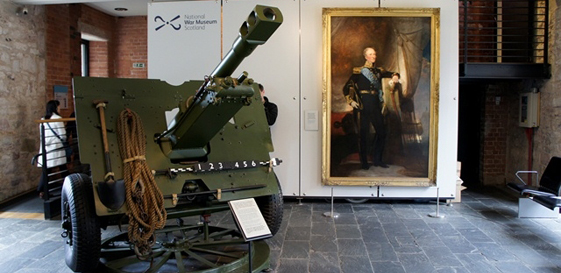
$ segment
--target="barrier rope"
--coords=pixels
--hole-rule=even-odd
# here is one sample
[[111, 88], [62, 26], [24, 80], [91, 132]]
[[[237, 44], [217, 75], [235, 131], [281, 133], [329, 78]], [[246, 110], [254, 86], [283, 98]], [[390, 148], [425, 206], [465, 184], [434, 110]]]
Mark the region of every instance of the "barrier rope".
[[134, 251], [139, 259], [146, 260], [152, 249], [151, 249], [155, 242], [154, 233], [156, 229], [164, 228], [167, 216], [167, 213], [163, 204], [164, 200], [163, 196], [155, 181], [154, 177], [146, 162], [145, 156], [146, 146], [146, 140], [144, 130], [140, 118], [136, 112], [126, 109], [120, 113], [117, 123], [117, 129], [120, 154], [123, 159], [123, 174], [126, 190], [126, 201], [128, 209], [127, 213], [129, 220], [128, 234], [129, 240], [134, 246]]

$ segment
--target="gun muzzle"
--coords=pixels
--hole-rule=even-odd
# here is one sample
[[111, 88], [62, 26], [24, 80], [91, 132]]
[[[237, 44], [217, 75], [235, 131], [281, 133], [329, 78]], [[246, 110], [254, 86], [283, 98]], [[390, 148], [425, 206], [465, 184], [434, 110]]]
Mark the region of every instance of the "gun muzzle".
[[265, 43], [282, 23], [283, 17], [279, 9], [275, 7], [257, 5], [249, 15], [245, 22], [242, 23], [239, 31], [239, 35], [233, 44], [230, 50], [210, 75], [213, 77], [225, 77], [230, 76], [244, 59], [251, 54], [256, 47]]

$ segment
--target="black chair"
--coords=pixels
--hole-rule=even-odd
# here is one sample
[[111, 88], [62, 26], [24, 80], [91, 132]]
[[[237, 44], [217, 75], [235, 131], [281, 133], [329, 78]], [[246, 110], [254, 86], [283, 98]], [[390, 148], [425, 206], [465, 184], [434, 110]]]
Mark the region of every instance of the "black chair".
[[553, 210], [558, 207], [561, 207], [561, 197], [559, 196], [545, 195], [537, 195], [532, 198], [532, 200], [545, 207], [551, 209], [549, 210]]
[[531, 173], [538, 174], [534, 171], [520, 171], [516, 173], [517, 178], [522, 182], [522, 184], [514, 183], [508, 183], [507, 186], [511, 189], [518, 192], [522, 195], [526, 194], [533, 195], [541, 195], [552, 196], [550, 195], [558, 196], [560, 195], [561, 183], [561, 157], [552, 157], [549, 162], [544, 172], [542, 177], [539, 181], [539, 186], [537, 187], [531, 186], [526, 184], [518, 175], [520, 173]]
[[545, 170], [541, 179], [539, 179], [539, 183], [538, 187], [528, 185], [517, 175], [520, 173], [532, 173], [539, 177], [538, 173], [534, 171], [520, 171], [516, 173], [517, 178], [522, 182], [522, 184], [516, 183], [508, 183], [507, 186], [521, 195], [527, 195], [535, 201], [543, 206], [553, 210], [555, 207], [561, 207], [561, 157], [557, 157], [553, 156], [550, 160]]

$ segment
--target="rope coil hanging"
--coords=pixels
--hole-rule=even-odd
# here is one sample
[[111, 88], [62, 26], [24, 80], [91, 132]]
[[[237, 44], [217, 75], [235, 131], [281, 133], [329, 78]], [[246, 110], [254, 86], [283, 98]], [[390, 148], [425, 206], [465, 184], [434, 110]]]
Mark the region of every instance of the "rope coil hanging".
[[129, 241], [134, 245], [134, 249], [138, 258], [142, 259], [146, 257], [151, 253], [151, 249], [155, 242], [154, 234], [155, 230], [163, 228], [165, 225], [167, 213], [163, 204], [164, 200], [163, 196], [155, 181], [153, 174], [146, 162], [145, 156], [146, 148], [146, 140], [144, 130], [140, 118], [136, 112], [126, 109], [120, 113], [117, 125], [118, 140], [121, 158], [123, 158], [123, 174], [126, 190], [126, 201], [128, 209], [127, 213], [129, 220], [128, 233]]

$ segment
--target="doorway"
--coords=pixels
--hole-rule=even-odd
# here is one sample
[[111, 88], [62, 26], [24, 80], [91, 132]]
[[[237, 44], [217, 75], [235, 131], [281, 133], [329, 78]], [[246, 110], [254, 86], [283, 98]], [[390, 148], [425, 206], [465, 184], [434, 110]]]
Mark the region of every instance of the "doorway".
[[485, 85], [478, 83], [460, 83], [459, 88], [458, 139], [458, 161], [462, 162], [461, 169], [461, 175], [460, 177], [463, 181], [463, 186], [473, 189], [482, 186], [480, 171], [480, 151], [481, 135], [483, 115], [484, 103]]

